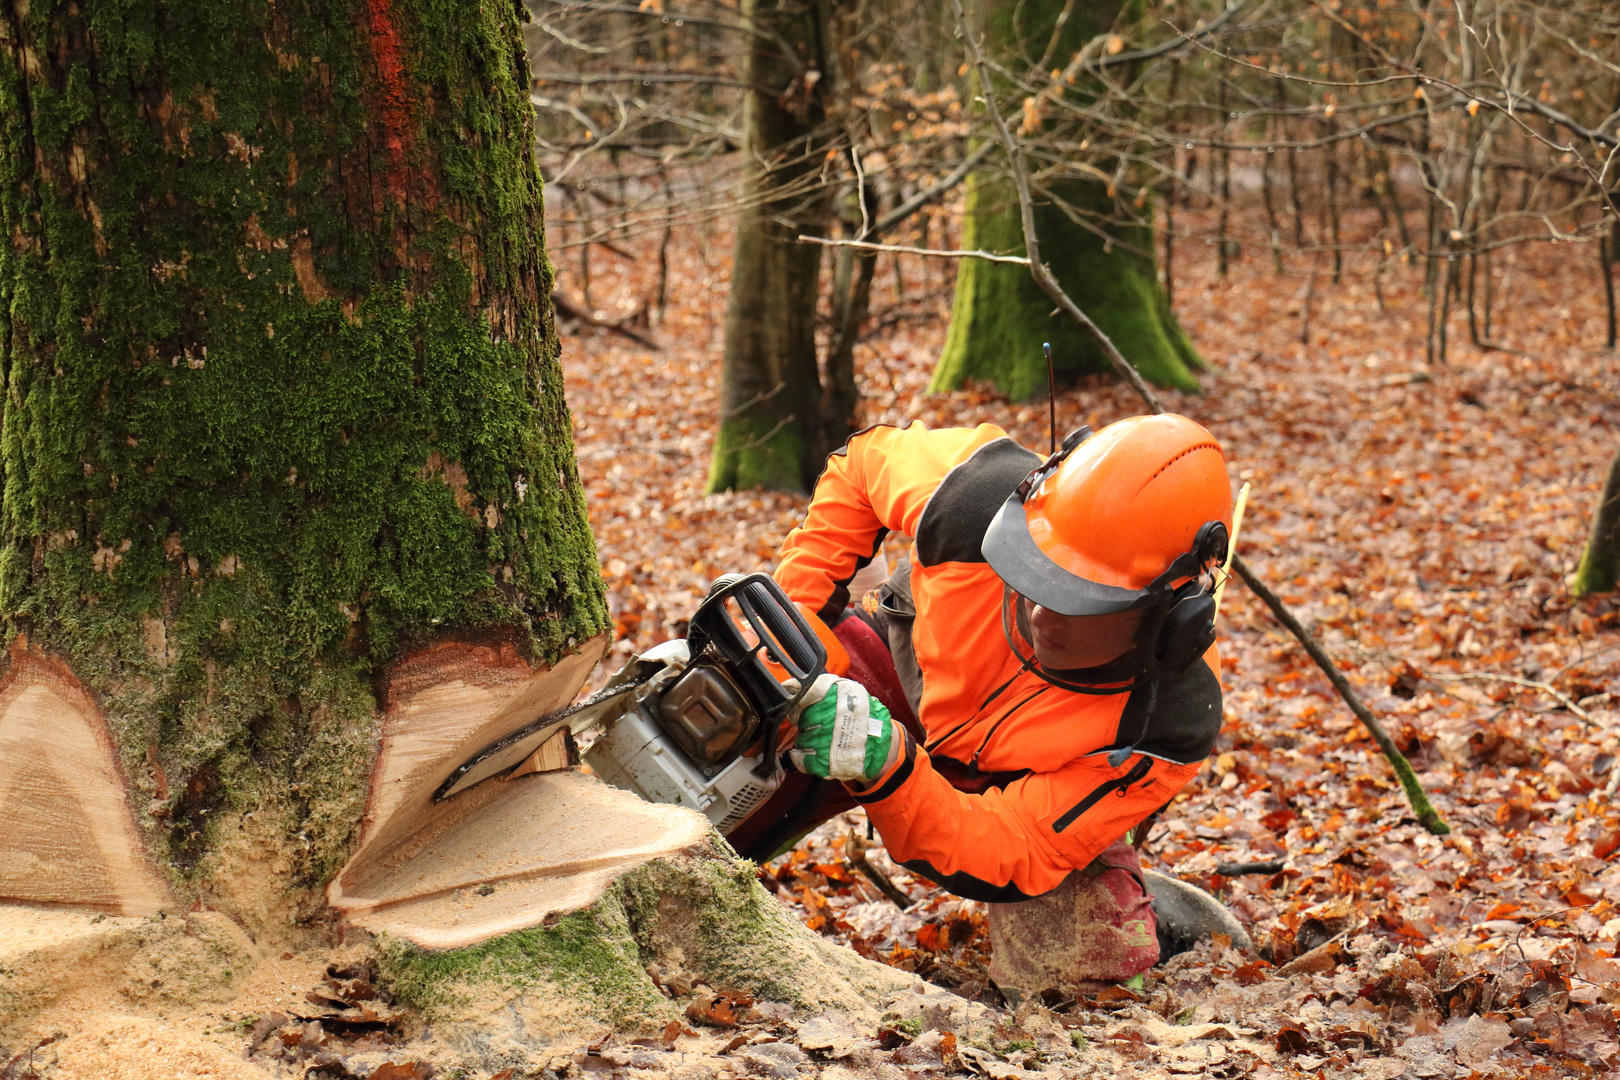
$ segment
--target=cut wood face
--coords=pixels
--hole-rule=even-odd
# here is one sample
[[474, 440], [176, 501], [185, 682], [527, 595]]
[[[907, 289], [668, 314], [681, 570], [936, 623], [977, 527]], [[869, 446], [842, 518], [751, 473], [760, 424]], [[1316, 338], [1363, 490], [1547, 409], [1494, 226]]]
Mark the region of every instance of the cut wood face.
[[[615, 876], [647, 860], [688, 848], [709, 834], [706, 819], [689, 811], [649, 803], [575, 772], [536, 772], [524, 767], [434, 803], [431, 796], [453, 770], [476, 751], [571, 701], [608, 643], [598, 638], [551, 669], [537, 671], [503, 647], [445, 641], [406, 660], [391, 674], [381, 741], [359, 847], [328, 888], [328, 901], [353, 923], [433, 948], [459, 947], [541, 922], [548, 915], [593, 903]], [[556, 766], [549, 755], [535, 766]]]
[[127, 786], [119, 770], [103, 718], [90, 697], [63, 666], [21, 645], [13, 649], [10, 665], [0, 683], [0, 900], [90, 909], [117, 915], [151, 915], [165, 905], [168, 893], [148, 864], [127, 800]]
[[329, 892], [329, 900], [354, 924], [429, 948], [463, 947], [500, 934], [540, 924], [550, 914], [575, 910], [595, 902], [617, 876], [651, 859], [671, 855], [702, 842], [711, 830], [704, 816], [684, 808], [646, 803], [636, 796], [574, 771], [561, 771], [488, 782], [435, 808], [443, 816], [388, 858], [345, 869]]
[[407, 841], [432, 819], [432, 794], [451, 772], [473, 753], [541, 716], [568, 705], [605, 651], [608, 641], [599, 637], [548, 669], [532, 669], [511, 646], [444, 641], [404, 659], [390, 671], [381, 736], [359, 847], [351, 866]]

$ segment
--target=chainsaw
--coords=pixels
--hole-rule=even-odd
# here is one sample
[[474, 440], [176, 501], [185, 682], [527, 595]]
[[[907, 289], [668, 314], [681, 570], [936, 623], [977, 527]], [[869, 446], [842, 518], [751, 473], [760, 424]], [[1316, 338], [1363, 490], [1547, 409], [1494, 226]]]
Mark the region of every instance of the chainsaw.
[[497, 775], [512, 771], [565, 726], [572, 737], [598, 732], [582, 759], [604, 783], [634, 792], [651, 802], [683, 805], [703, 813], [722, 835], [730, 833], [779, 789], [783, 775], [776, 739], [780, 724], [827, 667], [828, 652], [805, 618], [769, 575], [728, 575], [716, 580], [690, 620], [687, 637], [668, 641], [632, 658], [601, 690], [570, 708], [542, 716], [474, 754], [450, 774], [432, 796], [437, 803]]

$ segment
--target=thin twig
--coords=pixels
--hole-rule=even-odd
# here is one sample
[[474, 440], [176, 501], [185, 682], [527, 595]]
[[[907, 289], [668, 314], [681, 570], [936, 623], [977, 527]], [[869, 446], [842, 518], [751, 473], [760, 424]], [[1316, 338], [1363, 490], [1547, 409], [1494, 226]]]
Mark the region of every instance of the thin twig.
[[1312, 659], [1328, 678], [1341, 698], [1362, 723], [1391, 764], [1419, 821], [1431, 834], [1444, 835], [1452, 831], [1431, 805], [1411, 766], [1381, 723], [1362, 702], [1332, 660], [1306, 629], [1271, 590], [1258, 580], [1240, 555], [1232, 560], [1233, 569], [1276, 617], [1300, 642]]
[[977, 250], [950, 250], [930, 249], [901, 245], [893, 245], [855, 240], [834, 239], [802, 234], [797, 237], [798, 242], [818, 244], [831, 247], [850, 247], [865, 250], [950, 258], [977, 258], [995, 262], [1026, 266], [1031, 265], [1027, 257], [1003, 255]]
[[1509, 675], [1485, 672], [1465, 672], [1452, 674], [1425, 673], [1425, 677], [1437, 681], [1488, 681], [1505, 682], [1543, 692], [1556, 699], [1567, 709], [1589, 723], [1595, 723], [1593, 717], [1571, 698], [1547, 683]]
[[870, 230], [870, 218], [865, 195], [866, 177], [859, 158], [858, 147], [852, 144], [850, 148], [850, 155], [857, 180], [857, 200], [861, 214], [861, 228], [856, 240], [864, 240]]

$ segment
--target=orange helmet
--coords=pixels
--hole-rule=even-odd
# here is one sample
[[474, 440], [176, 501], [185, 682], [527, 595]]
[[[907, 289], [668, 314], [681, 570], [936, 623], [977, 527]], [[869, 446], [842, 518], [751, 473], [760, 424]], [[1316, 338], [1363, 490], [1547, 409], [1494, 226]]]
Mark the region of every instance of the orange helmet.
[[1071, 616], [1108, 614], [1163, 602], [1176, 582], [1192, 577], [1224, 555], [1233, 504], [1224, 455], [1215, 437], [1194, 421], [1172, 413], [1119, 420], [1094, 434], [1082, 427], [1007, 499], [985, 533], [982, 550], [991, 567], [1013, 590], [1054, 613]]

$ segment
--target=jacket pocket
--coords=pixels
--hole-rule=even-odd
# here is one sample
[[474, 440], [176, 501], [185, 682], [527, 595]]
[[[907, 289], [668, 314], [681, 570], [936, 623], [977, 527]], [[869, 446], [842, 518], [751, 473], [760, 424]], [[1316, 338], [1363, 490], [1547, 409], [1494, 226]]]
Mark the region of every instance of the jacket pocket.
[[1115, 793], [1123, 797], [1131, 785], [1143, 779], [1152, 768], [1153, 759], [1144, 755], [1125, 775], [1102, 783], [1052, 823], [1053, 833], [1060, 833], [1109, 794]]

